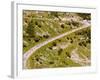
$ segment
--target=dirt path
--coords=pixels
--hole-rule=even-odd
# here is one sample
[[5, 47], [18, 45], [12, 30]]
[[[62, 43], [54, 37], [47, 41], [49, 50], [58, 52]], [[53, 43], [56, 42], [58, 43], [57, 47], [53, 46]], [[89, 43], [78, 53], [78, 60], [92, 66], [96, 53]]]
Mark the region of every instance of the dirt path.
[[81, 58], [79, 55], [79, 53], [77, 53], [77, 48], [75, 49], [71, 52], [71, 60], [74, 61], [74, 62], [84, 66], [84, 65], [89, 64], [90, 64], [90, 60], [83, 54], [80, 54], [85, 58]]
[[35, 46], [30, 49], [25, 53], [24, 54], [23, 58], [24, 62], [23, 61], [24, 65], [24, 68], [26, 68], [26, 62], [27, 60], [33, 53], [34, 52], [43, 46], [49, 43], [50, 42], [54, 41], [55, 40], [63, 37], [70, 34], [85, 28], [90, 27], [85, 25], [82, 27], [80, 27], [78, 28], [67, 32], [55, 37], [45, 41]]

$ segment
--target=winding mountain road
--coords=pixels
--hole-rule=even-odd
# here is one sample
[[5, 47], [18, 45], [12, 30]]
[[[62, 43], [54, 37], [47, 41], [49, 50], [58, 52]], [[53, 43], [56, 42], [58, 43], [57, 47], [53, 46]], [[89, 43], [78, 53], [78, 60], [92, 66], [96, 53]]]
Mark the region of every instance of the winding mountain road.
[[26, 67], [26, 62], [31, 55], [37, 50], [43, 46], [49, 43], [50, 42], [54, 41], [55, 40], [63, 37], [70, 34], [78, 31], [85, 28], [89, 27], [91, 25], [87, 25], [87, 23], [82, 26], [84, 27], [80, 27], [76, 29], [66, 32], [57, 36], [43, 42], [35, 46], [34, 46], [25, 53], [24, 52], [23, 59], [24, 67], [23, 65], [24, 69], [28, 67]]

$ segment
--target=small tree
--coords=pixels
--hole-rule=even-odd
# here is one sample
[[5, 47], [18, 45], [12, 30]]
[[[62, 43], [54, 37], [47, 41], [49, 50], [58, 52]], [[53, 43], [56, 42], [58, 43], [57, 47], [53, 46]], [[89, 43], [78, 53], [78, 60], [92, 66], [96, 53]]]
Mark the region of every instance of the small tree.
[[51, 12], [51, 15], [58, 18], [59, 14], [58, 16], [58, 12]]
[[60, 48], [58, 51], [58, 55], [60, 55], [62, 53], [63, 49]]
[[34, 27], [35, 25], [32, 19], [29, 23], [26, 31], [29, 35], [29, 37], [33, 37], [34, 35]]

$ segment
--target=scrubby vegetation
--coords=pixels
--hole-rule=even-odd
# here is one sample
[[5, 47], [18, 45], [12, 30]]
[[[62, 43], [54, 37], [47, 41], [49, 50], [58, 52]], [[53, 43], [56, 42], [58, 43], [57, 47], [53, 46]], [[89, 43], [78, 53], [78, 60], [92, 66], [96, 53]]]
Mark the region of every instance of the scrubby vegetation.
[[[84, 66], [88, 66], [92, 63], [90, 62], [91, 58], [91, 30], [90, 28], [92, 27], [88, 27], [88, 28], [80, 30], [76, 32], [55, 40], [51, 42], [46, 45], [43, 46], [34, 52], [33, 53], [28, 59], [26, 64], [28, 69], [41, 68], [46, 68], [63, 67], [73, 67]], [[76, 29], [80, 27], [86, 26], [88, 24], [85, 22], [90, 22], [91, 18], [91, 15], [88, 13], [80, 13], [62, 12], [56, 12], [38, 11], [34, 11], [24, 10], [23, 13], [23, 54], [29, 50], [31, 48], [39, 44], [52, 38], [60, 35], [66, 32]]]
[[[28, 60], [27, 62], [28, 64], [28, 68], [43, 68], [48, 67], [46, 68], [51, 67], [66, 67], [64, 66], [68, 67], [83, 66], [90, 65], [90, 61], [88, 64], [86, 60], [88, 59], [89, 61], [91, 57], [89, 56], [91, 56], [90, 51], [90, 42], [88, 42], [89, 38], [89, 36], [87, 35], [83, 35], [86, 34], [85, 33], [90, 31], [90, 28], [87, 29], [85, 29], [75, 33], [69, 35], [62, 38], [56, 40], [44, 46], [39, 49], [34, 53], [33, 54]], [[75, 53], [76, 54], [79, 56], [75, 62], [73, 58], [73, 57], [74, 53]], [[78, 50], [74, 51], [75, 49], [76, 49]], [[82, 34], [83, 32], [84, 34]], [[73, 51], [75, 52], [73, 53]], [[81, 61], [82, 60], [84, 61]]]

